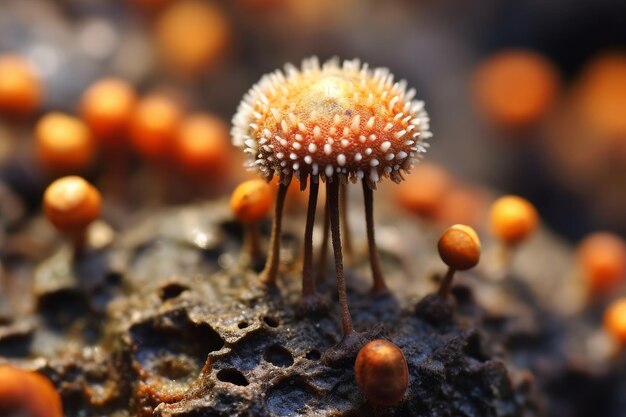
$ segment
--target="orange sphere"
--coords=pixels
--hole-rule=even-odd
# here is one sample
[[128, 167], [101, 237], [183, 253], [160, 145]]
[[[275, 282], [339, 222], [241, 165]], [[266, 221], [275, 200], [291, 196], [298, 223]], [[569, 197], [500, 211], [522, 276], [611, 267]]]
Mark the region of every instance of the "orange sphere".
[[63, 232], [72, 233], [83, 231], [89, 224], [98, 218], [101, 210], [101, 197], [99, 191], [82, 178], [77, 176], [68, 176], [58, 179], [49, 185], [44, 194], [43, 202], [44, 212], [48, 220], [58, 229]]
[[481, 250], [481, 245], [477, 234], [474, 229], [466, 225], [456, 224], [445, 230], [438, 242], [438, 250], [441, 258], [446, 265], [456, 270], [466, 270], [474, 267], [479, 262]]
[[484, 190], [475, 186], [460, 185], [453, 187], [442, 195], [439, 208], [436, 216], [438, 223], [444, 225], [460, 223], [478, 227], [483, 224], [488, 208], [489, 194]]
[[526, 200], [520, 197], [511, 195], [502, 197], [495, 201], [491, 207], [490, 216], [490, 225], [492, 233], [499, 239], [509, 245], [513, 245], [518, 243], [525, 239], [534, 232], [537, 227], [539, 222], [539, 218], [536, 210], [532, 204]]
[[138, 104], [133, 115], [131, 126], [131, 139], [135, 148], [140, 155], [147, 159], [160, 160], [167, 158], [170, 154], [173, 148], [173, 144], [179, 128], [182, 116], [182, 110], [178, 104], [172, 99], [159, 95], [151, 95], [142, 99]]
[[22, 57], [11, 55], [4, 55], [0, 57], [0, 112], [4, 112], [16, 115], [25, 115], [34, 112], [40, 105], [42, 93], [42, 88], [39, 80], [32, 68]]
[[409, 175], [407, 175], [406, 180], [397, 186], [394, 193], [397, 203], [409, 211], [427, 218], [431, 218], [436, 217], [441, 207], [444, 195], [450, 188], [452, 184], [452, 179], [449, 173], [442, 167], [432, 163], [423, 162], [415, 166], [415, 167]]
[[497, 53], [483, 61], [475, 72], [472, 82], [474, 99], [479, 108], [491, 121], [505, 126], [518, 127], [526, 126], [536, 122], [547, 113], [556, 98], [559, 84], [557, 71], [545, 58], [535, 52], [523, 50], [508, 50]]
[[188, 117], [182, 122], [175, 141], [175, 154], [183, 170], [191, 174], [199, 174], [222, 175], [227, 169], [231, 149], [228, 125], [222, 119], [209, 115], [196, 114]]
[[577, 107], [584, 121], [601, 134], [622, 137], [626, 134], [626, 119], [624, 115], [626, 111], [626, 52], [609, 52], [601, 55], [591, 61], [584, 70], [575, 90]]
[[354, 369], [357, 384], [367, 399], [374, 404], [381, 406], [393, 406], [401, 401], [408, 387], [408, 368], [403, 352], [394, 344], [384, 339], [377, 339], [366, 344], [359, 352], [357, 356]]
[[605, 330], [618, 342], [623, 345], [626, 345], [626, 298], [620, 298], [611, 303], [605, 311], [603, 323]]
[[83, 119], [91, 129], [95, 137], [103, 142], [118, 142], [124, 138], [126, 134], [131, 121], [137, 100], [135, 89], [130, 84], [123, 80], [110, 78], [101, 80], [89, 87], [83, 95], [80, 105], [80, 112]]
[[179, 0], [164, 10], [156, 23], [155, 32], [157, 46], [163, 56], [174, 69], [184, 74], [191, 75], [197, 75], [216, 64], [224, 54], [229, 42], [231, 29], [228, 19], [220, 8], [213, 4], [197, 0]]
[[269, 185], [263, 180], [256, 180], [243, 181], [233, 192], [230, 201], [231, 209], [239, 221], [243, 223], [251, 223], [259, 221], [268, 215], [272, 205], [272, 200], [273, 194]]
[[51, 382], [45, 377], [39, 373], [26, 371], [9, 366], [0, 366], [0, 414], [5, 415], [22, 415], [32, 417], [63, 417], [63, 413], [61, 399]]
[[626, 243], [618, 236], [614, 234], [606, 232], [598, 232], [590, 235], [583, 240], [579, 246], [578, 251], [578, 257], [584, 276], [591, 291], [595, 293], [602, 292], [606, 292], [614, 289], [621, 283], [626, 276]]
[[46, 115], [40, 119], [35, 128], [35, 135], [37, 143], [37, 151], [39, 159], [45, 168], [56, 173], [76, 173], [85, 171], [90, 165], [94, 158], [94, 150], [93, 141], [89, 129], [80, 119], [62, 113], [54, 112]]

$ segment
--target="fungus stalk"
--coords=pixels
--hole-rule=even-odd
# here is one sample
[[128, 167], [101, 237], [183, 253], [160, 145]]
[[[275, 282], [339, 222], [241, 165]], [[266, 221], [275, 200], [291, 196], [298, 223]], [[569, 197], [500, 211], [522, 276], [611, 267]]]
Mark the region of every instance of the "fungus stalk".
[[339, 187], [339, 196], [341, 229], [343, 236], [343, 249], [347, 260], [349, 263], [354, 254], [353, 249], [350, 227], [348, 219], [348, 193], [347, 184], [342, 183]]
[[316, 282], [326, 282], [327, 263], [330, 229], [330, 225], [328, 201], [328, 196], [326, 199], [324, 206], [324, 219], [322, 240], [318, 256], [318, 269]]
[[275, 214], [273, 220], [268, 254], [266, 264], [260, 276], [260, 281], [266, 285], [275, 285], [278, 271], [280, 256], [280, 242], [282, 227], [282, 219], [283, 215], [285, 198], [291, 181], [291, 176], [281, 177], [279, 183], [275, 206]]
[[313, 300], [316, 296], [315, 282], [313, 272], [313, 267], [312, 263], [313, 257], [313, 228], [315, 220], [319, 187], [319, 178], [312, 178], [311, 181], [307, 212], [304, 241], [304, 255], [303, 262], [302, 285], [302, 296], [303, 300]]
[[387, 288], [381, 268], [380, 263], [380, 258], [376, 247], [374, 227], [373, 214], [373, 191], [367, 183], [366, 181], [362, 181], [364, 199], [366, 223], [367, 235], [370, 261], [373, 279], [372, 293], [380, 293], [385, 292]]
[[336, 175], [334, 178], [328, 179], [326, 184], [327, 188], [327, 193], [332, 244], [333, 248], [337, 281], [338, 295], [340, 307], [343, 335], [344, 339], [353, 332], [353, 328], [352, 321], [348, 306], [347, 297], [347, 293], [343, 268], [343, 262], [339, 221], [340, 217], [339, 212], [339, 179]]

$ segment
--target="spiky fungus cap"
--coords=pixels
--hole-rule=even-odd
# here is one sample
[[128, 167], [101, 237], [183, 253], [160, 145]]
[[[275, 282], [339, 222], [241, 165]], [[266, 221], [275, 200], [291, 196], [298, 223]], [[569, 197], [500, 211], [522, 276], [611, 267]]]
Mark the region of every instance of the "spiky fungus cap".
[[374, 188], [381, 178], [389, 177], [397, 183], [403, 179], [402, 174], [414, 165], [427, 146], [423, 141], [433, 135], [429, 131], [429, 119], [422, 102], [414, 100], [415, 89], [407, 89], [406, 81], [394, 82], [392, 74], [385, 68], [371, 69], [357, 59], [344, 61], [342, 66], [338, 59], [332, 59], [321, 65], [315, 56], [303, 61], [301, 70], [288, 63], [284, 68], [265, 75], [245, 95], [233, 119], [232, 142], [250, 156], [248, 165], [269, 179], [276, 175], [285, 180], [293, 175], [305, 184], [310, 175], [315, 182], [318, 175], [323, 179], [338, 174], [341, 181], [365, 178], [369, 186]]

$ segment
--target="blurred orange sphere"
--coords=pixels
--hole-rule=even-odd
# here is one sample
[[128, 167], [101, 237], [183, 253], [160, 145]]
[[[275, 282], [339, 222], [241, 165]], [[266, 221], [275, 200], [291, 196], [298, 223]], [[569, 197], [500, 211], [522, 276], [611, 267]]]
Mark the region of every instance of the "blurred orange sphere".
[[226, 51], [231, 35], [230, 23], [223, 11], [214, 4], [196, 0], [178, 0], [163, 11], [156, 22], [155, 31], [156, 43], [160, 52], [172, 68], [186, 75], [197, 75], [218, 63]]
[[181, 107], [173, 100], [167, 97], [160, 95], [150, 95], [141, 99], [135, 109], [131, 122], [131, 126], [130, 135], [132, 144], [140, 155], [145, 158], [155, 160], [165, 160], [173, 149], [173, 145], [181, 122], [183, 113]]
[[195, 114], [184, 119], [181, 124], [175, 142], [175, 154], [183, 170], [192, 175], [225, 175], [228, 167], [231, 150], [229, 128], [225, 121], [215, 116], [200, 114]]
[[86, 90], [81, 100], [80, 109], [81, 116], [90, 128], [96, 138], [103, 143], [119, 143], [126, 136], [137, 101], [136, 91], [127, 81], [111, 78], [99, 80]]
[[63, 417], [63, 413], [61, 399], [58, 393], [50, 381], [45, 377], [39, 373], [21, 370], [7, 365], [2, 365], [0, 368], [0, 408], [3, 415], [37, 417]]
[[575, 99], [577, 108], [585, 122], [598, 132], [608, 136], [626, 137], [626, 51], [605, 53], [592, 60], [583, 71], [575, 89]]
[[14, 55], [2, 55], [0, 58], [0, 112], [21, 116], [33, 113], [40, 105], [42, 93], [42, 87], [39, 79], [32, 68], [22, 57]]
[[62, 113], [54, 112], [46, 115], [39, 120], [35, 128], [35, 133], [38, 157], [44, 168], [55, 173], [67, 174], [84, 172], [91, 164], [94, 158], [94, 144], [89, 129], [80, 119]]
[[539, 217], [537, 212], [533, 205], [525, 199], [517, 196], [509, 195], [500, 198], [493, 203], [490, 212], [490, 227], [493, 234], [505, 243], [509, 245], [513, 245], [522, 241], [532, 234], [537, 228], [539, 221]]
[[421, 162], [413, 168], [412, 172], [406, 176], [406, 180], [394, 187], [394, 194], [396, 202], [402, 207], [414, 213], [427, 218], [432, 218], [436, 217], [441, 207], [445, 193], [448, 192], [452, 185], [452, 179], [449, 173], [442, 167], [436, 164], [427, 162]]
[[626, 275], [626, 244], [623, 239], [613, 233], [605, 232], [598, 232], [590, 235], [583, 240], [580, 244], [577, 253], [580, 264], [589, 289], [593, 293], [599, 293], [613, 290], [622, 283]]
[[444, 225], [460, 223], [469, 225], [476, 228], [480, 227], [484, 220], [487, 212], [489, 195], [486, 191], [478, 187], [474, 186], [461, 185], [452, 188], [443, 194], [438, 212], [436, 218], [439, 223]]
[[626, 345], [626, 298], [620, 298], [611, 303], [607, 308], [604, 315], [603, 323], [605, 331], [613, 337], [616, 341], [622, 345]]
[[98, 190], [81, 177], [75, 176], [68, 176], [58, 179], [49, 185], [44, 194], [43, 202], [44, 212], [48, 220], [59, 230], [63, 232], [72, 233], [81, 232], [92, 222], [98, 218], [101, 210], [101, 197]]
[[555, 100], [559, 87], [558, 73], [551, 63], [535, 52], [523, 50], [506, 50], [497, 53], [481, 62], [473, 76], [472, 87], [475, 103], [488, 119], [496, 124], [511, 127], [524, 127], [536, 122], [546, 114]]
[[261, 220], [267, 216], [272, 206], [273, 194], [271, 188], [267, 182], [263, 180], [258, 179], [243, 182], [233, 191], [230, 201], [231, 209], [239, 221], [243, 223], [253, 223]]

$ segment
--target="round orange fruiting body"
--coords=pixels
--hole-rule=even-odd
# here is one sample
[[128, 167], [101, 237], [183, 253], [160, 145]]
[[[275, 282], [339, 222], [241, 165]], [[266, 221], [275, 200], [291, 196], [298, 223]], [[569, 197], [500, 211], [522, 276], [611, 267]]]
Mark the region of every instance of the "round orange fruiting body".
[[499, 239], [508, 245], [513, 245], [518, 243], [525, 239], [535, 231], [539, 222], [539, 217], [535, 208], [530, 202], [525, 199], [518, 196], [509, 195], [500, 198], [493, 203], [490, 212], [490, 227], [493, 234]]
[[39, 79], [32, 68], [22, 57], [15, 55], [2, 55], [0, 58], [0, 112], [21, 116], [33, 113], [39, 107], [42, 97], [42, 87]]
[[619, 343], [622, 345], [626, 345], [626, 298], [619, 298], [611, 303], [607, 308], [604, 315], [603, 322], [604, 329]]
[[228, 167], [231, 150], [229, 130], [227, 124], [222, 120], [212, 115], [196, 114], [187, 117], [183, 120], [177, 133], [174, 147], [176, 157], [182, 169], [191, 174], [210, 174], [215, 175], [222, 174]]
[[408, 387], [408, 369], [405, 357], [399, 347], [385, 339], [376, 339], [363, 346], [357, 356], [354, 369], [356, 381], [358, 386], [368, 400], [372, 403], [379, 406], [392, 406], [398, 404], [404, 396]]
[[477, 234], [474, 229], [468, 226], [460, 224], [456, 224], [445, 230], [438, 242], [438, 250], [441, 258], [445, 264], [454, 269], [463, 271], [472, 268], [477, 265], [480, 259], [481, 249], [481, 244]]
[[253, 223], [261, 220], [267, 216], [272, 206], [273, 193], [269, 185], [263, 180], [258, 179], [242, 182], [233, 192], [230, 201], [231, 209], [239, 221], [243, 223]]
[[231, 37], [231, 29], [229, 21], [225, 14], [217, 5], [199, 0], [178, 0], [167, 7], [161, 14], [156, 22], [155, 29], [155, 39], [160, 52], [173, 69], [185, 75], [198, 75], [209, 68], [216, 65], [225, 54]]
[[513, 127], [523, 127], [536, 122], [546, 114], [555, 100], [559, 86], [559, 78], [556, 70], [551, 63], [542, 56], [534, 52], [526, 50], [506, 50], [497, 53], [486, 59], [480, 64], [473, 77], [472, 84], [475, 101], [486, 117], [497, 124]]
[[132, 118], [130, 134], [132, 143], [138, 153], [144, 158], [154, 160], [162, 160], [167, 158], [172, 150], [174, 141], [182, 119], [182, 110], [178, 104], [173, 100], [167, 97], [154, 94], [141, 99], [137, 105]]
[[37, 151], [38, 157], [44, 167], [50, 171], [66, 174], [84, 172], [91, 164], [95, 156], [93, 139], [87, 126], [80, 119], [61, 113], [53, 112], [46, 115], [39, 120], [35, 128], [35, 135], [37, 143]]
[[107, 78], [98, 81], [89, 87], [82, 96], [80, 107], [80, 112], [83, 119], [97, 139], [106, 144], [110, 142], [116, 143], [122, 140], [126, 136], [137, 101], [137, 96], [133, 87], [127, 82], [121, 79]]
[[580, 264], [589, 289], [594, 293], [600, 293], [610, 291], [622, 284], [626, 275], [626, 244], [622, 238], [612, 233], [606, 232], [596, 232], [586, 237], [580, 244], [577, 253]]
[[303, 178], [310, 176], [323, 179], [337, 175], [342, 181], [364, 179], [372, 189], [385, 176], [396, 182], [401, 182], [403, 172], [410, 170], [426, 147], [422, 141], [430, 137], [428, 117], [423, 108], [423, 102], [414, 100], [415, 90], [407, 90], [406, 81], [395, 82], [388, 70], [382, 68], [372, 69], [356, 60], [346, 61], [331, 60], [321, 65], [315, 57], [304, 61], [300, 69], [288, 64], [283, 72], [278, 70], [265, 76], [246, 94], [233, 119], [233, 143], [249, 155], [249, 166], [268, 178], [275, 176]]
[[626, 134], [626, 117], [624, 117], [624, 109], [626, 109], [626, 54], [622, 51], [609, 51], [596, 57], [587, 64], [575, 88], [575, 104], [583, 120], [590, 126], [601, 134], [620, 139]]
[[422, 162], [416, 166], [404, 182], [397, 187], [394, 194], [395, 198], [399, 205], [411, 212], [427, 218], [433, 218], [437, 216], [440, 209], [445, 194], [450, 190], [452, 183], [452, 179], [449, 173], [442, 167], [436, 164], [427, 162]]
[[0, 368], [0, 415], [22, 415], [32, 417], [63, 417], [63, 413], [61, 399], [51, 382], [45, 377], [39, 373], [21, 370], [7, 365], [2, 365]]
[[44, 194], [43, 202], [45, 215], [50, 222], [58, 229], [63, 232], [70, 233], [75, 233], [83, 231], [89, 224], [98, 218], [101, 210], [101, 196], [97, 189], [82, 178], [77, 176], [68, 176], [59, 179], [50, 184]]

